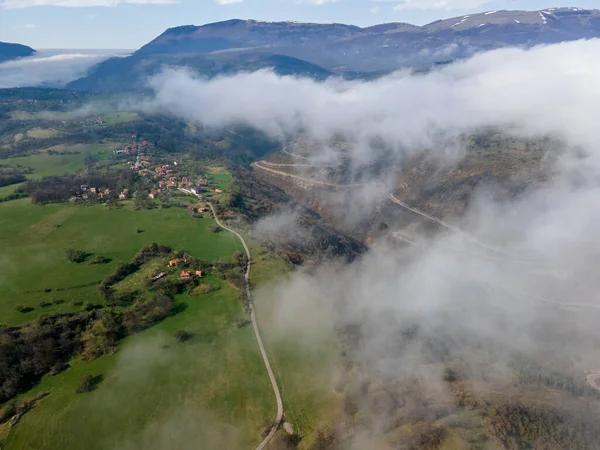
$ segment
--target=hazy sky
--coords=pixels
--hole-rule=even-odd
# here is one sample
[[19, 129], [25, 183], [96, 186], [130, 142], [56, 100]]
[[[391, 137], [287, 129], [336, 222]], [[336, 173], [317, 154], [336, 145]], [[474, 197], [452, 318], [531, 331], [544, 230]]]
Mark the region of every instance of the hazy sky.
[[233, 18], [250, 18], [262, 20], [284, 20], [349, 23], [363, 26], [385, 22], [400, 21], [418, 24], [425, 24], [438, 19], [474, 12], [501, 9], [539, 9], [556, 6], [598, 7], [598, 0], [579, 0], [577, 4], [551, 4], [551, 0], [0, 0], [0, 41], [21, 43], [37, 48], [110, 48], [131, 49], [138, 48], [170, 27], [189, 24], [198, 25]]

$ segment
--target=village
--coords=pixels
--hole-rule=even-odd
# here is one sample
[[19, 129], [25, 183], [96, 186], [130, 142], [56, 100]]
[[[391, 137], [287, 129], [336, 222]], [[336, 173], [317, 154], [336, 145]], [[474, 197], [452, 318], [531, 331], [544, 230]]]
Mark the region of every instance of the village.
[[[208, 191], [212, 191], [217, 194], [223, 193], [223, 190], [212, 186], [208, 180], [197, 175], [191, 175], [188, 167], [180, 161], [166, 162], [164, 157], [156, 157], [157, 149], [151, 142], [145, 140], [138, 142], [134, 141], [122, 148], [113, 152], [117, 158], [128, 158], [127, 165], [131, 171], [137, 174], [143, 179], [147, 180], [150, 187], [148, 194], [149, 199], [155, 199], [163, 192], [177, 189], [197, 195]], [[137, 195], [126, 188], [114, 193], [110, 189], [96, 186], [90, 186], [83, 184], [80, 188], [78, 194], [71, 198], [72, 202], [93, 200], [100, 201], [106, 201], [111, 198], [122, 200], [133, 198]]]

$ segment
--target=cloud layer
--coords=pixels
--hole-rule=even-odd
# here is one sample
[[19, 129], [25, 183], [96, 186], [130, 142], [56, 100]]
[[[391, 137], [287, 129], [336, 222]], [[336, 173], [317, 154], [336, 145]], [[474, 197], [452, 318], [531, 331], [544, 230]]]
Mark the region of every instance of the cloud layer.
[[0, 63], [0, 88], [27, 87], [45, 86], [60, 87], [73, 80], [84, 76], [89, 68], [113, 55], [107, 55], [95, 53], [65, 53], [37, 52], [36, 56]]
[[373, 82], [353, 82], [334, 79], [321, 83], [306, 79], [278, 76], [268, 70], [207, 80], [198, 78], [186, 71], [167, 71], [151, 80], [150, 85], [156, 91], [155, 107], [215, 127], [246, 123], [281, 138], [292, 135], [300, 128], [316, 139], [327, 139], [338, 133], [363, 145], [355, 145], [357, 159], [369, 159], [372, 150], [365, 144], [376, 136], [398, 151], [430, 147], [444, 139], [485, 126], [501, 126], [516, 134], [535, 136], [550, 134], [577, 145], [592, 146], [596, 143], [596, 126], [586, 118], [600, 114], [600, 86], [597, 75], [600, 71], [600, 40], [590, 40], [534, 48], [530, 50], [506, 49], [485, 53], [425, 75], [415, 75], [407, 71], [399, 72]]

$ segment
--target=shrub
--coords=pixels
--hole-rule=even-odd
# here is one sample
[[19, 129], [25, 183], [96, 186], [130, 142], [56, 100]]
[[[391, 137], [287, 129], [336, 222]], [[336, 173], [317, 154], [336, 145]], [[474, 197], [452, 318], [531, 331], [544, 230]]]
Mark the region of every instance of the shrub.
[[89, 264], [91, 265], [106, 264], [112, 261], [111, 259], [104, 256], [99, 255], [92, 259]]
[[88, 392], [92, 390], [95, 384], [95, 377], [91, 374], [89, 373], [84, 376], [79, 385], [76, 391], [76, 393], [83, 393]]
[[208, 227], [210, 231], [214, 233], [218, 233], [223, 231], [223, 228], [215, 224], [212, 224]]
[[52, 303], [44, 301], [43, 301], [39, 303], [39, 305], [41, 308], [45, 308], [46, 307], [51, 306]]
[[176, 332], [175, 337], [176, 341], [179, 342], [183, 342], [187, 340], [191, 337], [191, 334], [183, 330], [180, 330]]
[[18, 305], [14, 308], [19, 312], [24, 313], [30, 312], [34, 310], [34, 308], [30, 306]]
[[51, 367], [49, 374], [53, 376], [57, 375], [65, 370], [71, 366], [67, 363], [63, 362], [60, 362]]
[[85, 252], [81, 250], [77, 250], [72, 248], [68, 248], [66, 252], [66, 256], [69, 261], [76, 263], [80, 263], [85, 261], [89, 255]]

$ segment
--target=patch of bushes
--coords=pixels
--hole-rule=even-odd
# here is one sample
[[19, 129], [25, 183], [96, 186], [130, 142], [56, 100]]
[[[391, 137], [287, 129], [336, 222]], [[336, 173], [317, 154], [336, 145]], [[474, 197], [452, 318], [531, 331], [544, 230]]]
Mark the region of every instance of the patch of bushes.
[[34, 308], [30, 306], [18, 305], [14, 308], [19, 312], [24, 313], [30, 312], [34, 310]]
[[223, 231], [223, 228], [215, 224], [212, 224], [208, 227], [209, 231], [210, 231], [214, 233], [218, 233]]
[[78, 314], [60, 314], [40, 317], [35, 324], [28, 325], [20, 329], [0, 327], [0, 404], [29, 389], [54, 367], [58, 364], [66, 363], [78, 349], [81, 334], [95, 317], [95, 313], [82, 312]]
[[99, 255], [97, 256], [88, 263], [91, 265], [106, 264], [112, 261], [113, 260], [104, 256]]
[[101, 375], [97, 376], [92, 375], [91, 373], [87, 373], [83, 378], [75, 392], [79, 394], [89, 392], [95, 389], [100, 382], [101, 382], [103, 377]]
[[176, 332], [175, 337], [176, 341], [182, 343], [180, 342], [184, 342], [190, 339], [192, 335], [189, 333], [183, 330], [180, 330]]
[[123, 320], [124, 327], [130, 332], [135, 332], [140, 331], [166, 317], [171, 313], [174, 305], [173, 299], [164, 293], [159, 293], [154, 297], [142, 299], [138, 299], [135, 303], [124, 311]]
[[83, 334], [81, 340], [82, 347], [81, 356], [83, 360], [91, 360], [106, 354], [114, 353], [117, 348], [117, 341], [124, 336], [124, 329], [120, 322], [121, 317], [115, 313], [105, 311], [101, 311], [98, 318], [92, 322], [91, 326]]
[[85, 261], [90, 255], [87, 253], [81, 250], [77, 250], [72, 248], [68, 248], [70, 249], [67, 249], [66, 254], [67, 259], [71, 262], [77, 263], [81, 263]]
[[5, 423], [10, 420], [11, 425], [15, 425], [25, 413], [32, 409], [36, 405], [38, 401], [50, 394], [49, 390], [41, 393], [29, 400], [24, 401], [23, 403], [11, 402], [7, 403], [0, 411], [0, 423]]

